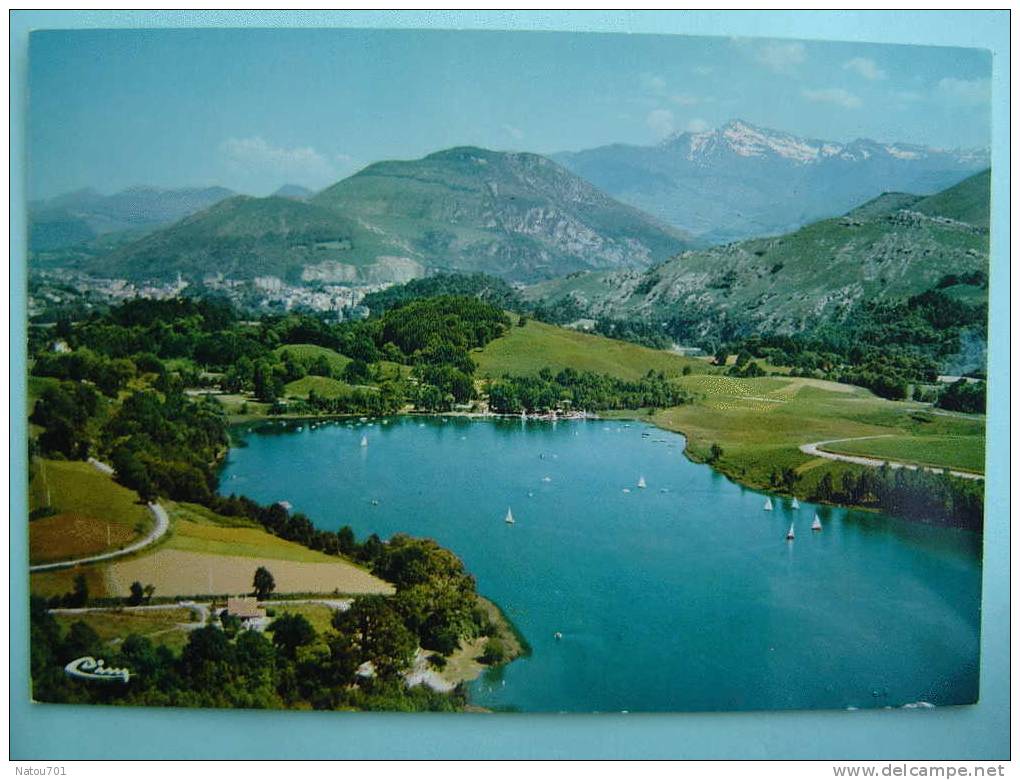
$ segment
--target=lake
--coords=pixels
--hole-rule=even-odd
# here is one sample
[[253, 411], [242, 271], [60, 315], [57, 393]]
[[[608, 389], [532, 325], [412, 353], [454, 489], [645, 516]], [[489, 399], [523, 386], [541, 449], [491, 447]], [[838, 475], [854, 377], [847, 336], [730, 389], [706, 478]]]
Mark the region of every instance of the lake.
[[[785, 499], [774, 499], [775, 511], [763, 511], [764, 496], [683, 457], [684, 438], [638, 422], [486, 420], [396, 417], [382, 423], [271, 423], [236, 431], [241, 444], [232, 450], [221, 474], [221, 493], [243, 493], [262, 503], [286, 500], [326, 530], [349, 524], [361, 539], [373, 532], [385, 538], [399, 531], [435, 539], [458, 554], [477, 579], [479, 592], [498, 603], [533, 646], [533, 654], [471, 683], [471, 702], [485, 707], [529, 711], [655, 711], [897, 707], [921, 701], [941, 705], [973, 702], [977, 699], [981, 570], [979, 534], [805, 503], [795, 512]], [[825, 527], [820, 533], [809, 530], [816, 510]], [[517, 523], [503, 522], [509, 506]], [[792, 521], [796, 540], [784, 539]]]

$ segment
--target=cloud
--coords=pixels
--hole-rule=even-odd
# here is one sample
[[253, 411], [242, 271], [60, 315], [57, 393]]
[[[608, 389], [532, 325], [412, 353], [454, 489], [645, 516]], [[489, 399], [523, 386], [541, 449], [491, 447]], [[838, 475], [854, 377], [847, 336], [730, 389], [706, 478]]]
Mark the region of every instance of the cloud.
[[911, 103], [920, 102], [925, 100], [925, 94], [911, 90], [905, 90], [894, 93], [895, 98], [902, 103]]
[[843, 108], [852, 109], [861, 108], [862, 102], [860, 98], [844, 89], [832, 87], [834, 88], [808, 89], [803, 89], [801, 94], [806, 99], [813, 102], [823, 102], [835, 104]]
[[660, 139], [665, 138], [673, 133], [675, 129], [675, 119], [673, 113], [667, 109], [656, 109], [649, 112], [646, 118], [646, 122], [648, 126], [656, 135]]
[[351, 161], [350, 156], [339, 154], [330, 159], [310, 146], [286, 148], [274, 146], [259, 136], [244, 138], [229, 138], [221, 144], [221, 150], [230, 166], [248, 175], [270, 177], [290, 182], [316, 186], [331, 183], [339, 177], [338, 168], [348, 166]]
[[972, 105], [988, 102], [990, 95], [990, 79], [980, 79], [968, 80], [948, 77], [940, 80], [937, 85], [938, 92], [942, 95], [959, 103]]
[[886, 74], [872, 59], [861, 57], [854, 57], [843, 64], [843, 70], [851, 70], [866, 79], [871, 80], [880, 80], [886, 78]]
[[698, 75], [705, 76], [709, 75], [714, 72], [714, 67], [705, 65], [694, 66], [693, 71]]
[[509, 136], [516, 141], [523, 139], [525, 133], [519, 128], [509, 124], [503, 124], [501, 128], [505, 134]]
[[793, 42], [788, 43], [778, 42], [763, 44], [755, 50], [753, 56], [756, 61], [777, 72], [788, 72], [804, 62], [806, 58], [805, 46], [801, 43]]
[[661, 94], [667, 89], [667, 83], [665, 78], [658, 74], [642, 73], [639, 80], [642, 89], [653, 94]]
[[686, 123], [685, 130], [692, 133], [699, 133], [704, 132], [710, 129], [709, 123], [705, 120], [701, 118], [693, 118]]
[[675, 104], [681, 106], [689, 106], [696, 105], [702, 102], [701, 98], [685, 93], [678, 94], [670, 95], [669, 100]]

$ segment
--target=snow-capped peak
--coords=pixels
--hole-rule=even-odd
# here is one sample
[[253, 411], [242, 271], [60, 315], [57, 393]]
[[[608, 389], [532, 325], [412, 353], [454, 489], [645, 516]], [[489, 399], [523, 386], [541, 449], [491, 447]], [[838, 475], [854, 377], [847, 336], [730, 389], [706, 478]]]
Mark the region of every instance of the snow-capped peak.
[[746, 158], [780, 158], [797, 165], [810, 165], [834, 158], [850, 162], [860, 162], [876, 157], [885, 157], [903, 161], [919, 160], [933, 155], [946, 154], [961, 164], [987, 158], [987, 152], [979, 150], [957, 150], [947, 152], [904, 143], [880, 143], [867, 139], [860, 139], [847, 143], [808, 139], [785, 132], [758, 127], [744, 120], [734, 119], [713, 130], [701, 132], [679, 132], [664, 140], [661, 145], [677, 149], [689, 160], [696, 162], [705, 161], [722, 150]]

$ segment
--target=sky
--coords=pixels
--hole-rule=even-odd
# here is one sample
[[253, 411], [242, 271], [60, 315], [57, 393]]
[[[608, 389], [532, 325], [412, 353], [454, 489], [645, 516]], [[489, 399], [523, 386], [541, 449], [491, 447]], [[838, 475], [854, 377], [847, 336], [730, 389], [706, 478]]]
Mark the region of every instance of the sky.
[[39, 31], [30, 40], [28, 128], [28, 192], [33, 200], [87, 187], [110, 193], [135, 185], [174, 187], [218, 185], [262, 196], [289, 182], [317, 190], [381, 159], [413, 159], [457, 144], [546, 154], [613, 143], [654, 144], [675, 132], [709, 130], [734, 118], [816, 139], [846, 142], [860, 137], [949, 148], [987, 148], [990, 143], [990, 55], [984, 50], [769, 39], [567, 33], [384, 30], [166, 29], [159, 30]]

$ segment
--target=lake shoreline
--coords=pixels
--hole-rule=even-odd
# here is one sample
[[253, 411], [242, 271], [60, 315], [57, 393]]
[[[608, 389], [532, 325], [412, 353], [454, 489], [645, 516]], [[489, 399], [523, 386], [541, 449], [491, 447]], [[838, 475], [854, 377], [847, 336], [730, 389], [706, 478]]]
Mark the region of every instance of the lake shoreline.
[[[745, 474], [710, 461], [700, 456], [690, 448], [691, 436], [683, 429], [670, 427], [651, 417], [642, 417], [639, 410], [607, 410], [607, 418], [592, 412], [585, 412], [570, 416], [530, 415], [522, 419], [520, 415], [461, 411], [436, 412], [401, 411], [387, 417], [432, 418], [454, 418], [492, 420], [516, 420], [525, 419], [531, 422], [546, 422], [584, 420], [627, 420], [643, 423], [663, 431], [680, 434], [684, 437], [683, 455], [692, 463], [707, 466], [739, 486], [760, 492], [766, 495], [797, 499], [839, 508], [870, 513], [883, 513], [883, 509], [872, 506], [857, 504], [847, 504], [820, 499], [805, 492], [790, 492], [779, 490], [771, 485], [751, 479]], [[386, 416], [376, 418], [358, 414], [344, 414], [322, 415], [297, 414], [293, 415], [247, 416], [242, 419], [232, 419], [238, 416], [228, 416], [228, 423], [231, 428], [275, 421], [307, 422], [387, 419]], [[981, 534], [983, 529], [949, 523], [935, 523], [904, 516], [902, 520], [923, 525], [932, 525], [959, 528]]]

